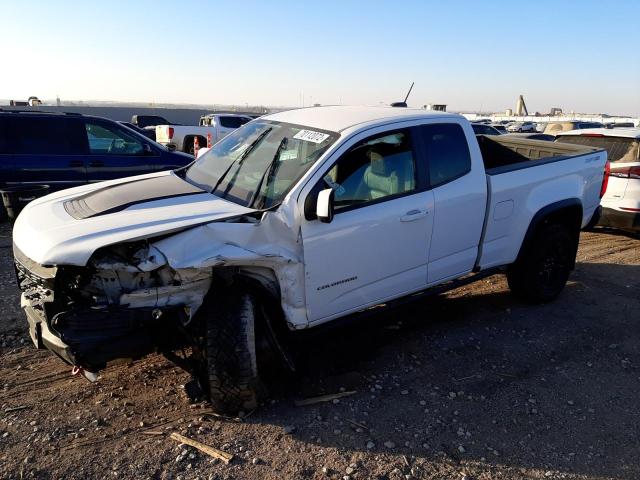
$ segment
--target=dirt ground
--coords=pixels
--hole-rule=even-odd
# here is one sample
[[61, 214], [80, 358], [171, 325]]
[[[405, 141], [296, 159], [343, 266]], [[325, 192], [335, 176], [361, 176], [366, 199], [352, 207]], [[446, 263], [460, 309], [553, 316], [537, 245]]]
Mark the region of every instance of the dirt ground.
[[[561, 297], [550, 305], [526, 306], [511, 298], [504, 277], [494, 276], [471, 285], [366, 319], [356, 326], [334, 330], [307, 341], [306, 356], [295, 378], [282, 381], [273, 400], [241, 419], [215, 418], [205, 403], [192, 403], [184, 390], [190, 376], [160, 356], [108, 369], [95, 384], [70, 374], [70, 368], [52, 354], [34, 349], [28, 336], [12, 269], [10, 229], [2, 224], [0, 234], [0, 478], [251, 479], [515, 479], [640, 479], [640, 237], [612, 232], [582, 233], [578, 265]], [[174, 431], [236, 455], [228, 465], [168, 438]], [[356, 393], [336, 401], [297, 408], [293, 401], [308, 396], [343, 391]]]

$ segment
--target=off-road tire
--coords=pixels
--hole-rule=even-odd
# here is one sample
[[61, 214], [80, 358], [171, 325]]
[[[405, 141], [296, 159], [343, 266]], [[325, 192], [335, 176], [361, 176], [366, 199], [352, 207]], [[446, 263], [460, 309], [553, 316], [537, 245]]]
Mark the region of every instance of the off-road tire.
[[204, 306], [206, 337], [205, 353], [208, 388], [213, 408], [220, 413], [233, 414], [255, 408], [263, 391], [262, 385], [258, 376], [255, 330], [259, 309], [253, 297], [247, 293], [229, 292], [225, 298], [217, 298], [215, 304], [209, 300]]
[[531, 243], [516, 262], [508, 267], [507, 272], [508, 285], [512, 293], [520, 299], [530, 303], [544, 303], [554, 300], [562, 291], [567, 281], [574, 264], [579, 236], [579, 232], [573, 232], [568, 226], [558, 223], [543, 224], [535, 233]]

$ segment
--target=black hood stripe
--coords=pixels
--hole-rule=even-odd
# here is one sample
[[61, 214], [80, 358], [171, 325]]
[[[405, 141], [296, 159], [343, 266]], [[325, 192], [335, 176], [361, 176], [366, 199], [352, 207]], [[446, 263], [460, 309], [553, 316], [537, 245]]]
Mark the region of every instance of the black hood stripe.
[[201, 188], [192, 185], [173, 174], [163, 176], [130, 181], [105, 187], [64, 202], [64, 208], [69, 215], [76, 219], [84, 219], [121, 211], [136, 204], [182, 196], [205, 193]]

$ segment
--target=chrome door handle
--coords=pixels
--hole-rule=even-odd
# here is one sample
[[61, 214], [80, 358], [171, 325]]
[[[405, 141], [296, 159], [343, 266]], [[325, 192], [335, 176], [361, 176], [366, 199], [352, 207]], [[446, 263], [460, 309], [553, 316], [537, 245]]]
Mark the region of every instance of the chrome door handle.
[[424, 210], [415, 209], [407, 212], [405, 215], [401, 216], [400, 221], [403, 222], [408, 222], [417, 220], [424, 217], [428, 214], [428, 211]]

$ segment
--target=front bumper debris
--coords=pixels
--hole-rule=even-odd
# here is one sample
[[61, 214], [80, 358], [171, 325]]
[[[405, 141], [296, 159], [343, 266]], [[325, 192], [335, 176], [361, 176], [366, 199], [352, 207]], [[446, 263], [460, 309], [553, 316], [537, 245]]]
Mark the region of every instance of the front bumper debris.
[[[56, 276], [61, 274], [61, 270], [36, 264], [26, 257], [14, 245], [16, 277], [22, 291], [21, 304], [27, 318], [30, 336], [36, 348], [49, 350], [71, 365], [85, 370], [96, 371], [106, 367], [109, 362], [123, 358], [130, 359], [139, 358], [160, 348], [173, 348], [182, 337], [176, 334], [187, 315], [185, 308], [179, 305], [140, 306], [133, 308], [129, 305], [93, 305], [65, 300], [56, 289]], [[160, 289], [149, 289], [152, 294]]]

